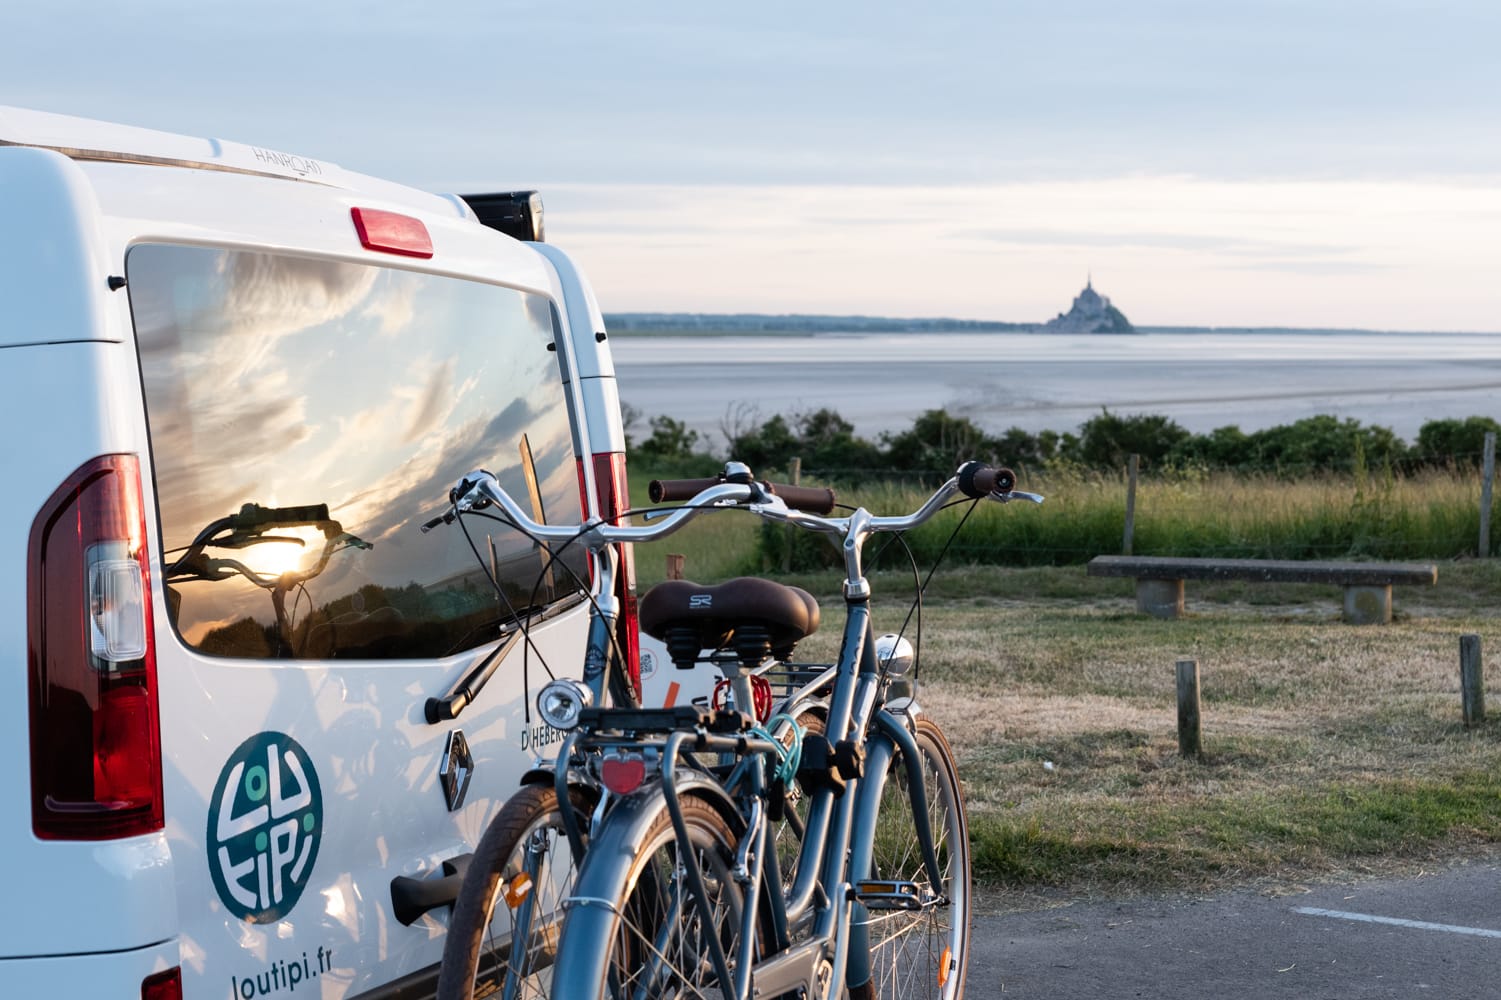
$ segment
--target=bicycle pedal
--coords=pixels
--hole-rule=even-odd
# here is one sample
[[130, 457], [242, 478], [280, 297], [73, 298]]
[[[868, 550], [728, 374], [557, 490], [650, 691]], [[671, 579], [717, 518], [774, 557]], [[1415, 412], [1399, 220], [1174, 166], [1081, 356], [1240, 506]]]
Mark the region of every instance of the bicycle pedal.
[[865, 880], [854, 884], [854, 898], [869, 910], [922, 910], [938, 905], [943, 899], [932, 892], [926, 884], [900, 880]]

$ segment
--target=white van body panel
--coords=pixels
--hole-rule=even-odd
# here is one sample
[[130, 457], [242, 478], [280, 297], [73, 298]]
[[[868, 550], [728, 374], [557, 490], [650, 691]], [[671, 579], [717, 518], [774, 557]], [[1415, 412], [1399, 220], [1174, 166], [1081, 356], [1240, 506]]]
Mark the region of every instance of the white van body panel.
[[[0, 349], [0, 399], [34, 414], [52, 413], [48, 419], [34, 419], [6, 436], [7, 489], [0, 490], [0, 522], [14, 526], [0, 536], [0, 648], [0, 732], [14, 741], [13, 766], [0, 767], [0, 795], [14, 807], [0, 811], [0, 842], [15, 862], [7, 874], [11, 898], [28, 900], [23, 920], [7, 921], [0, 939], [0, 957], [55, 954], [68, 950], [111, 951], [137, 948], [173, 938], [177, 931], [176, 887], [166, 839], [162, 834], [104, 842], [38, 842], [31, 831], [27, 686], [27, 528], [54, 488], [87, 457], [76, 453], [79, 436], [96, 441], [100, 453], [140, 451], [145, 436], [138, 405], [111, 389], [136, 379], [134, 358], [123, 343], [71, 342]], [[82, 386], [101, 386], [97, 392], [77, 391]], [[60, 398], [69, 401], [60, 413], [55, 404]]]
[[78, 164], [51, 150], [0, 147], [0, 189], [27, 192], [24, 198], [7, 199], [4, 215], [4, 240], [0, 240], [0, 301], [7, 303], [0, 315], [0, 346], [90, 338], [121, 339], [126, 332], [105, 321], [109, 256], [99, 224], [100, 214], [92, 187]]
[[[0, 984], [4, 985], [6, 998], [54, 997], [59, 998], [85, 997], [89, 1000], [141, 1000], [141, 983], [145, 978], [169, 970], [179, 962], [177, 944], [170, 942], [124, 952], [68, 956], [48, 958], [0, 959]], [[217, 996], [228, 997], [226, 984]]]
[[[458, 278], [545, 296], [557, 305], [560, 371], [581, 373], [562, 384], [591, 509], [595, 506], [590, 453], [624, 449], [612, 365], [593, 333], [604, 329], [588, 285], [567, 257], [549, 247], [517, 243], [479, 225], [462, 202], [363, 177], [322, 162], [238, 145], [0, 108], [0, 215], [7, 237], [0, 249], [0, 409], [11, 429], [0, 441], [8, 482], [0, 497], [0, 534], [0, 743], [15, 766], [0, 768], [0, 790], [14, 806], [0, 814], [0, 847], [11, 861], [10, 898], [28, 900], [0, 934], [0, 996], [57, 989], [77, 977], [57, 969], [96, 970], [89, 996], [139, 998], [142, 976], [180, 963], [186, 997], [355, 996], [432, 968], [441, 956], [447, 910], [433, 910], [404, 927], [392, 913], [391, 879], [437, 877], [442, 862], [470, 851], [523, 772], [554, 749], [558, 736], [537, 721], [521, 682], [525, 668], [533, 693], [548, 674], [578, 676], [588, 619], [583, 603], [533, 628], [459, 719], [429, 725], [423, 707], [487, 656], [493, 642], [442, 658], [365, 660], [239, 659], [205, 655], [178, 636], [163, 583], [162, 534], [129, 287], [111, 291], [109, 277], [126, 275], [131, 248], [149, 244], [262, 251]], [[97, 455], [140, 455], [150, 563], [166, 822], [162, 833], [102, 842], [40, 841], [31, 830], [27, 674], [27, 532], [47, 498], [73, 471]], [[230, 912], [215, 881], [215, 794], [238, 749], [267, 734], [285, 734], [300, 749], [321, 793], [321, 811], [280, 841], [268, 838], [267, 858], [311, 842], [308, 881], [289, 911], [255, 924]], [[435, 249], [430, 261], [363, 250], [349, 218], [355, 206], [401, 212], [424, 222]], [[475, 757], [472, 781], [462, 808], [449, 812], [437, 773], [449, 732], [461, 728]], [[294, 966], [307, 970], [295, 995], [287, 980]], [[288, 766], [289, 743], [268, 759]], [[253, 874], [239, 888], [255, 893]]]

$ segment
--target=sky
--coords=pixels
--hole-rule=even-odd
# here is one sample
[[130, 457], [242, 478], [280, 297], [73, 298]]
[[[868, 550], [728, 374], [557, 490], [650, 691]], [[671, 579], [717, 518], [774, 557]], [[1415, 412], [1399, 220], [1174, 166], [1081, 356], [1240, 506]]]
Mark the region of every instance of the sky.
[[549, 238], [584, 264], [604, 310], [856, 314], [1042, 321], [1064, 310], [1089, 277], [1137, 325], [1345, 327], [1421, 331], [1501, 331], [1495, 245], [1501, 222], [1501, 5], [1492, 0], [1243, 0], [1232, 5], [1191, 0], [979, 0], [919, 5], [866, 2], [453, 2], [442, 4], [262, 1], [250, 6], [139, 0], [128, 5], [55, 0], [0, 9], [0, 103], [270, 146], [435, 191], [542, 190]]

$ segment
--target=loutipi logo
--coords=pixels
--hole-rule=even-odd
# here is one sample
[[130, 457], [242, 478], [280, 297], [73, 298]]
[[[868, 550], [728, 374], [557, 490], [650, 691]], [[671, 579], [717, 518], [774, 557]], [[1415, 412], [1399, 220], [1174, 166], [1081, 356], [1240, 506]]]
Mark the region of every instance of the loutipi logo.
[[293, 909], [311, 874], [322, 833], [322, 800], [317, 775], [305, 750], [291, 737], [278, 732], [263, 732], [244, 741], [230, 757], [218, 779], [208, 810], [207, 837], [209, 864], [218, 894], [228, 910], [249, 923], [268, 923], [279, 919]]

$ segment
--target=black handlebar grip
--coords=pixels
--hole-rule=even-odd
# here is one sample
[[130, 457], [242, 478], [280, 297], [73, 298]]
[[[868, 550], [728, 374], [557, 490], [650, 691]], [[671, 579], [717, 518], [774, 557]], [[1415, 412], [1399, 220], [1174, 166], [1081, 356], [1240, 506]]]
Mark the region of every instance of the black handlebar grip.
[[1008, 468], [987, 466], [979, 462], [968, 462], [957, 471], [957, 484], [961, 492], [974, 499], [981, 499], [993, 493], [1009, 493], [1016, 485], [1015, 473]]
[[767, 491], [783, 500], [787, 507], [814, 514], [825, 515], [833, 512], [836, 502], [835, 492], [829, 488], [806, 487], [766, 482], [762, 484]]
[[714, 478], [674, 480], [653, 480], [649, 483], [648, 492], [651, 503], [678, 502], [691, 499], [700, 492], [713, 486], [719, 485], [724, 481], [719, 476]]

